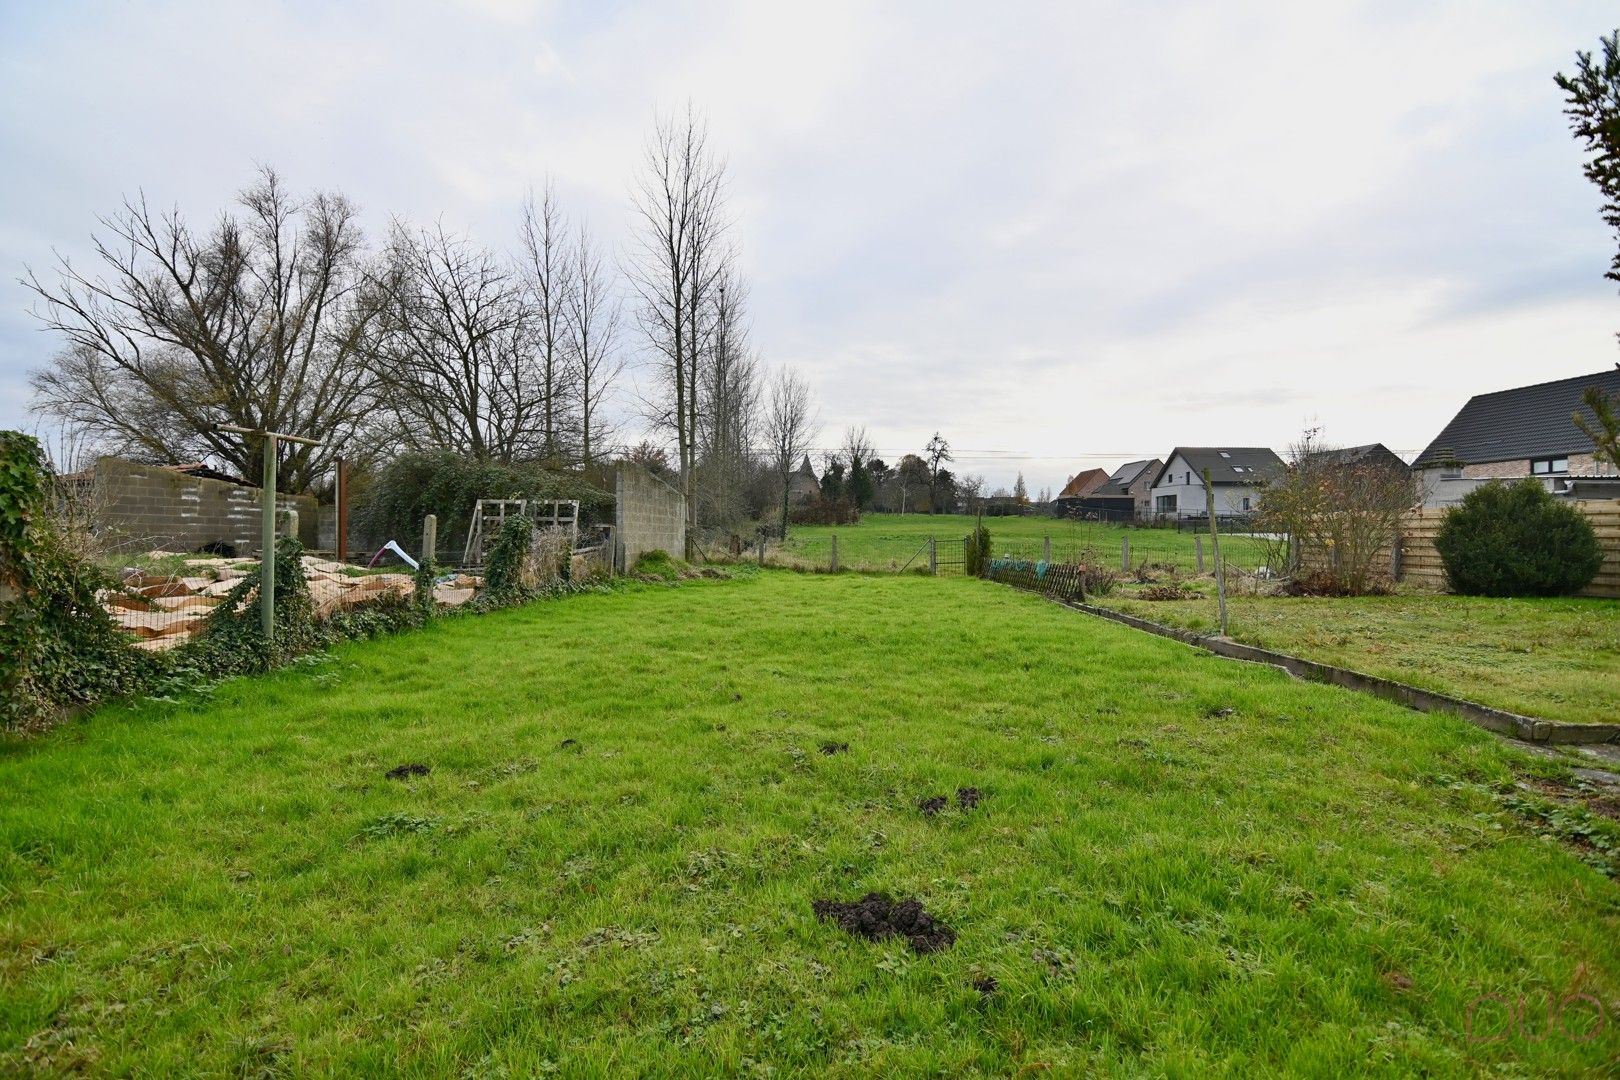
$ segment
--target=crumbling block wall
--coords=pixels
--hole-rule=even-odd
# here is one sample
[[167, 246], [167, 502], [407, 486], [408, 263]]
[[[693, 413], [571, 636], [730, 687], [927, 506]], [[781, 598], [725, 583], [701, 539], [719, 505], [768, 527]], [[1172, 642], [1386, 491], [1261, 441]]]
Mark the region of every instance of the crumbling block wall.
[[615, 567], [622, 572], [632, 566], [640, 555], [650, 550], [662, 550], [678, 558], [685, 557], [686, 539], [686, 507], [683, 495], [665, 482], [639, 466], [623, 465], [617, 471], [615, 485]]
[[[258, 553], [261, 533], [260, 489], [217, 480], [195, 477], [160, 467], [145, 465], [112, 457], [98, 458], [94, 472], [94, 518], [108, 547], [121, 550], [157, 549], [192, 552], [209, 545], [228, 544], [239, 556]], [[277, 511], [297, 513], [299, 539], [308, 547], [317, 546], [318, 504], [313, 495], [277, 495]], [[285, 517], [279, 529], [286, 531]]]

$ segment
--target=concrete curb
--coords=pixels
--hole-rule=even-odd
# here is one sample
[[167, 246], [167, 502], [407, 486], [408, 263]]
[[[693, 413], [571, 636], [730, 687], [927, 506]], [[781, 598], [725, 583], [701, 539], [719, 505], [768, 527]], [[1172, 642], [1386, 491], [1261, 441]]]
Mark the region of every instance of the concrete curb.
[[1375, 676], [1240, 643], [1225, 638], [1167, 626], [1112, 610], [1074, 601], [1054, 601], [1066, 607], [1205, 650], [1224, 657], [1276, 666], [1296, 677], [1368, 693], [1422, 712], [1448, 712], [1484, 729], [1534, 743], [1585, 744], [1620, 742], [1620, 724], [1603, 723], [1581, 724], [1536, 719]]

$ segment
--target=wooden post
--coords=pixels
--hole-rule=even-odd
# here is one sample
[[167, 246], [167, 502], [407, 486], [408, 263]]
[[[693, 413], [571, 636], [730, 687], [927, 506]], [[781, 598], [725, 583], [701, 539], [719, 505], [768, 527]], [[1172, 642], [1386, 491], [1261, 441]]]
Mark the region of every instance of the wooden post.
[[1205, 563], [1203, 545], [1201, 536], [1195, 536], [1195, 544], [1196, 566], [1197, 573], [1202, 574], [1205, 569]]
[[1043, 561], [1050, 565], [1052, 559], [1052, 546], [1050, 536], [1044, 537], [1043, 554]]
[[347, 558], [348, 479], [346, 458], [339, 457], [337, 461], [336, 504], [336, 533], [335, 548], [336, 562], [345, 562]]
[[424, 517], [422, 545], [420, 556], [422, 565], [430, 565], [436, 560], [436, 539], [437, 517], [433, 514], [429, 514]]
[[1130, 549], [1130, 538], [1127, 536], [1122, 539], [1121, 568], [1122, 572], [1129, 572], [1131, 568]]
[[933, 537], [929, 537], [929, 556], [930, 574], [937, 576], [938, 572], [936, 539]]
[[765, 566], [766, 548], [766, 535], [762, 528], [758, 536], [758, 562], [761, 567]]
[[1228, 624], [1224, 576], [1224, 570], [1219, 543], [1213, 488], [1209, 469], [1205, 468], [1202, 473], [1206, 494], [1206, 505], [1212, 544], [1214, 566], [1217, 584], [1218, 612], [1222, 638], [1228, 636]]
[[1398, 584], [1401, 578], [1403, 566], [1402, 534], [1398, 524], [1391, 538], [1391, 576], [1392, 584]]
[[836, 533], [831, 533], [830, 569], [835, 572], [838, 570], [838, 545]]
[[275, 579], [277, 453], [277, 437], [270, 432], [263, 435], [263, 469], [261, 493], [261, 569], [260, 592], [261, 628], [267, 644], [273, 640]]

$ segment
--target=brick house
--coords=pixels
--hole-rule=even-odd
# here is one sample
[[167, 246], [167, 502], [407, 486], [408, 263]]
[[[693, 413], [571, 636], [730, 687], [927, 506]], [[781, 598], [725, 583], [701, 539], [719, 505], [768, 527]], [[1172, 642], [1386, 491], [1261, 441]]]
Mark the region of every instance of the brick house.
[[1573, 423], [1577, 411], [1593, 420], [1581, 397], [1593, 385], [1612, 395], [1620, 395], [1620, 369], [1473, 396], [1416, 459], [1414, 466], [1425, 506], [1450, 505], [1487, 480], [1533, 477], [1542, 481], [1554, 494], [1575, 498], [1613, 498], [1620, 494], [1620, 475], [1610, 464], [1597, 462], [1592, 441]]
[[[1106, 520], [1129, 520], [1149, 517], [1152, 511], [1151, 484], [1162, 463], [1159, 458], [1133, 461], [1119, 467], [1110, 475], [1097, 468], [1075, 477], [1055, 501], [1057, 511], [1065, 517], [1096, 517]], [[1083, 477], [1088, 481], [1083, 490], [1071, 491]], [[1102, 476], [1100, 482], [1091, 482], [1098, 475]]]

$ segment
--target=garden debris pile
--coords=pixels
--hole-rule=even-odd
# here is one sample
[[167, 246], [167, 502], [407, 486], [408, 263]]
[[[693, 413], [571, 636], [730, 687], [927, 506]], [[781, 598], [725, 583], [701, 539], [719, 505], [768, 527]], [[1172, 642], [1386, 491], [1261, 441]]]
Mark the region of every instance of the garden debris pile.
[[826, 899], [815, 900], [811, 908], [818, 919], [832, 922], [847, 932], [876, 942], [896, 937], [904, 938], [917, 953], [929, 953], [949, 948], [957, 938], [954, 931], [928, 914], [918, 900], [910, 898], [896, 902], [884, 894], [873, 892], [854, 902], [843, 902]]
[[[185, 557], [179, 553], [155, 551], [148, 553], [150, 560], [184, 558], [184, 574], [153, 574], [131, 567], [119, 574], [121, 589], [105, 591], [98, 597], [116, 624], [136, 638], [136, 647], [160, 652], [183, 644], [201, 630], [210, 612], [257, 566], [259, 560], [208, 556]], [[408, 598], [416, 587], [411, 575], [403, 573], [364, 573], [348, 565], [307, 555], [301, 560], [315, 614], [320, 619], [391, 594]], [[456, 607], [468, 602], [482, 586], [482, 579], [464, 574], [435, 584], [434, 597], [441, 606]], [[243, 603], [256, 603], [256, 590]]]

